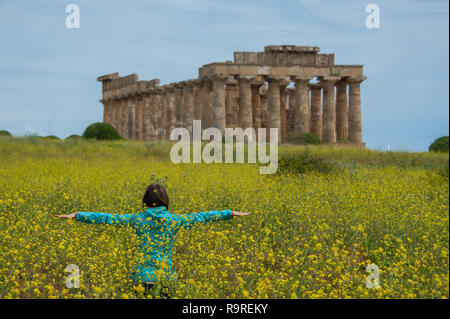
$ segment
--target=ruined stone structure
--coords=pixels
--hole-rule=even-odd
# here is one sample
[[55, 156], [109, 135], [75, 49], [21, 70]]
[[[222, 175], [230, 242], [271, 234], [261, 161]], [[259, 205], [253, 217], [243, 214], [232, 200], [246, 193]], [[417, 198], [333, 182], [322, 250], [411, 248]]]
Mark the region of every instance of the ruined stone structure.
[[138, 76], [133, 74], [122, 77], [115, 73], [102, 76], [97, 79], [103, 85], [101, 102], [104, 106], [104, 122], [113, 125], [123, 138], [146, 141], [168, 140], [172, 129], [182, 127], [192, 130], [192, 120], [202, 120], [202, 128], [215, 127], [219, 129], [239, 127], [243, 129], [250, 128], [278, 128], [280, 142], [285, 141], [288, 135], [310, 132], [315, 134], [326, 143], [333, 144], [339, 141], [346, 142], [356, 145], [365, 145], [362, 141], [360, 83], [365, 79], [362, 65], [334, 65], [334, 54], [319, 54], [319, 48], [307, 46], [266, 46], [263, 52], [234, 52], [234, 61], [207, 64], [199, 68], [199, 78], [160, 86], [160, 80], [138, 81]]

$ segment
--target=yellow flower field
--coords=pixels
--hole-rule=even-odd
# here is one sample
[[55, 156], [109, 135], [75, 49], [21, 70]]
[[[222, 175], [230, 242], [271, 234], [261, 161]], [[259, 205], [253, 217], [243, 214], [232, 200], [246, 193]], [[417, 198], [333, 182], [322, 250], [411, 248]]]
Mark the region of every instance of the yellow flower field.
[[[339, 163], [339, 169], [329, 173], [311, 171], [304, 174], [287, 173], [270, 176], [260, 175], [258, 164], [172, 164], [169, 159], [168, 146], [131, 142], [45, 141], [29, 139], [1, 138], [0, 146], [0, 298], [142, 298], [142, 287], [132, 287], [130, 277], [138, 259], [137, 238], [131, 229], [102, 225], [93, 225], [58, 219], [53, 215], [82, 211], [129, 213], [141, 211], [141, 201], [146, 185], [159, 180], [167, 188], [171, 201], [169, 209], [174, 213], [186, 213], [220, 209], [232, 209], [254, 213], [248, 217], [194, 227], [179, 233], [174, 250], [174, 268], [178, 275], [170, 284], [176, 298], [449, 298], [449, 182], [439, 172], [438, 167], [448, 161], [448, 154], [407, 154], [397, 159], [395, 154], [344, 148], [316, 147], [311, 150]], [[67, 289], [65, 268], [71, 264], [77, 265], [81, 271], [80, 288]], [[366, 266], [376, 264], [380, 270], [379, 288], [366, 288]], [[303, 147], [284, 147], [279, 152], [303, 152]]]

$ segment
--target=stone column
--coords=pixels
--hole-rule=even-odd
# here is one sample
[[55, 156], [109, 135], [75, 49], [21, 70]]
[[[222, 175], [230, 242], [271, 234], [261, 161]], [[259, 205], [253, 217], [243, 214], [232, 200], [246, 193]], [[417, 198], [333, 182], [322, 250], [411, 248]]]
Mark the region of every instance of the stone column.
[[292, 87], [287, 89], [288, 104], [287, 121], [287, 135], [296, 133], [295, 132], [295, 122], [296, 118], [295, 113], [295, 87]]
[[130, 105], [129, 103], [129, 114], [130, 118], [129, 137], [130, 139], [135, 140], [136, 139], [135, 135], [136, 131], [136, 98], [137, 97], [133, 96], [129, 98]]
[[297, 134], [307, 133], [310, 132], [310, 116], [308, 100], [308, 88], [309, 78], [295, 78], [295, 90], [296, 94], [295, 103], [295, 130]]
[[150, 101], [150, 140], [152, 141], [156, 141], [157, 139], [157, 131], [158, 113], [157, 115], [158, 109], [158, 101], [157, 94], [155, 89], [152, 89], [150, 96], [149, 103]]
[[290, 80], [286, 79], [284, 79], [280, 81], [280, 133], [281, 141], [284, 142], [286, 141], [287, 129], [287, 123], [286, 110], [287, 106], [286, 101], [286, 87], [290, 84]]
[[115, 118], [115, 109], [116, 99], [112, 99], [110, 102], [109, 111], [109, 124], [113, 126], [114, 126]]
[[253, 126], [252, 120], [253, 120], [252, 106], [252, 102], [251, 81], [255, 78], [250, 76], [241, 76], [239, 79], [239, 115], [240, 121], [239, 126], [244, 130], [248, 128]]
[[169, 99], [167, 91], [165, 87], [164, 89], [161, 89], [162, 105], [161, 126], [161, 140], [163, 141], [167, 140], [169, 135], [168, 134], [169, 129], [168, 128], [168, 117], [169, 119], [168, 110]]
[[114, 126], [119, 133], [120, 133], [120, 111], [121, 101], [120, 99], [116, 99], [115, 101], [114, 108]]
[[108, 109], [108, 102], [107, 102], [103, 99], [102, 98], [101, 102], [103, 105], [103, 123], [107, 123], [108, 119], [107, 115]]
[[166, 89], [167, 93], [167, 120], [168, 130], [166, 139], [169, 140], [171, 131], [176, 127], [175, 124], [175, 117], [174, 113], [175, 109], [174, 103], [175, 105], [175, 99], [174, 88], [171, 84], [169, 87], [168, 85]]
[[128, 138], [128, 97], [125, 97], [122, 102], [122, 134], [123, 138]]
[[143, 137], [144, 135], [144, 141], [149, 142], [151, 138], [151, 133], [150, 135], [151, 127], [151, 122], [150, 117], [151, 113], [150, 102], [150, 94], [146, 93], [143, 98], [144, 108], [143, 112], [144, 128]]
[[115, 109], [117, 101], [117, 97], [115, 95], [113, 98], [112, 96], [111, 102], [110, 119], [110, 125], [114, 127], [115, 127]]
[[267, 117], [268, 113], [268, 89], [266, 85], [264, 84], [260, 89], [261, 112], [261, 127], [263, 128], [267, 128], [268, 126], [268, 121]]
[[136, 97], [136, 140], [138, 140], [142, 141], [143, 139], [143, 134], [142, 136], [143, 130], [143, 99], [142, 95], [140, 95]]
[[260, 90], [261, 86], [265, 83], [260, 79], [257, 78], [251, 82], [252, 100], [252, 117], [253, 115], [252, 121], [253, 127], [257, 133], [257, 129], [262, 127], [261, 100]]
[[117, 126], [117, 128], [116, 128], [119, 134], [123, 137], [122, 130], [122, 126], [123, 114], [122, 110], [123, 106], [123, 99], [121, 98], [119, 98], [117, 104], [116, 114], [117, 118], [116, 120]]
[[239, 118], [238, 85], [238, 81], [230, 77], [225, 81], [226, 91], [225, 105], [226, 109], [226, 122], [228, 127], [234, 127], [240, 124]]
[[164, 123], [163, 121], [164, 105], [164, 101], [163, 90], [159, 89], [157, 89], [157, 96], [156, 94], [157, 102], [157, 107], [156, 128], [156, 140], [160, 141], [163, 140]]
[[129, 139], [129, 126], [130, 128], [129, 121], [129, 101], [131, 97], [130, 96], [126, 96], [124, 100], [123, 113], [123, 136], [125, 139]]
[[135, 96], [131, 96], [130, 98], [129, 96], [129, 139], [135, 140], [136, 120], [136, 107]]
[[202, 83], [203, 91], [203, 99], [202, 118], [201, 116], [202, 122], [202, 129], [206, 128], [211, 127], [212, 123], [211, 118], [212, 120], [212, 84], [208, 79], [204, 79]]
[[[309, 115], [311, 115], [311, 93], [309, 85], [307, 85], [307, 103], [309, 110]], [[310, 122], [310, 118], [309, 116], [309, 120]], [[309, 125], [311, 126], [311, 122]]]
[[142, 98], [139, 94], [135, 98], [135, 118], [134, 120], [135, 124], [134, 129], [135, 133], [134, 134], [134, 138], [136, 141], [140, 141], [141, 139], [141, 119], [139, 116], [140, 110], [140, 106]]
[[348, 141], [348, 105], [347, 88], [347, 84], [348, 84], [347, 80], [339, 80], [336, 85], [336, 129], [337, 141]]
[[183, 80], [180, 85], [181, 90], [180, 91], [180, 96], [179, 115], [179, 126], [182, 127], [186, 128], [186, 119], [185, 100], [185, 83]]
[[294, 109], [295, 111], [295, 88], [290, 88], [288, 91], [289, 103], [289, 107], [290, 109]]
[[201, 120], [202, 119], [203, 99], [203, 91], [200, 80], [196, 80], [194, 81], [193, 92], [194, 104], [193, 109], [194, 107], [193, 119], [197, 120]]
[[115, 127], [115, 111], [116, 99], [112, 99], [110, 103], [110, 120], [109, 124], [114, 127]]
[[213, 122], [212, 126], [217, 128], [223, 133], [226, 126], [225, 102], [225, 89], [224, 85], [227, 77], [215, 75], [212, 80], [213, 82], [213, 101], [212, 122]]
[[311, 98], [310, 103], [311, 107], [310, 130], [310, 132], [314, 134], [322, 140], [322, 100], [321, 87], [317, 84], [308, 84], [311, 92]]
[[355, 78], [350, 78], [349, 81], [349, 142], [356, 144], [362, 144], [362, 131], [361, 108], [360, 87], [360, 83], [366, 79], [366, 77], [359, 77]]
[[[281, 142], [281, 134], [280, 130], [281, 126], [280, 113], [280, 85], [281, 77], [269, 77], [268, 80], [269, 84], [268, 93], [268, 113], [267, 117], [268, 123], [268, 128], [278, 128], [278, 142]], [[270, 131], [268, 130], [266, 132], [269, 141], [269, 136]]]
[[109, 119], [108, 113], [109, 109], [109, 102], [108, 102], [104, 99], [101, 100], [101, 101], [103, 105], [103, 123], [108, 123]]
[[176, 127], [184, 127], [183, 123], [182, 114], [183, 94], [183, 84], [178, 83], [175, 87], [175, 123]]
[[190, 81], [186, 82], [183, 90], [184, 104], [183, 102], [184, 108], [184, 127], [186, 127], [192, 136], [193, 118], [194, 108], [193, 89], [193, 85]]
[[108, 118], [108, 123], [113, 126], [114, 120], [114, 112], [115, 100], [113, 99], [111, 99], [109, 103]]
[[334, 78], [325, 78], [320, 81], [323, 91], [323, 141], [330, 144], [336, 144], [336, 124], [335, 101], [335, 96], [334, 85], [338, 79]]

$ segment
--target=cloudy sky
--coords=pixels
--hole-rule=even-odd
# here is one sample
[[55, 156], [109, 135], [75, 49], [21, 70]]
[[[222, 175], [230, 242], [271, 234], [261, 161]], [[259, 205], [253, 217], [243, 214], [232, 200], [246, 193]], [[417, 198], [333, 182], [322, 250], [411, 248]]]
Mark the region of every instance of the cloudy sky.
[[[264, 46], [272, 44], [310, 45], [319, 46], [322, 53], [335, 53], [335, 64], [363, 64], [368, 78], [362, 85], [363, 139], [370, 148], [385, 149], [390, 145], [391, 149], [422, 151], [437, 137], [448, 134], [449, 128], [449, 44], [448, 39], [449, 21], [448, 0], [430, 0], [363, 1], [357, 0], [293, 0], [289, 1], [259, 0], [164, 0], [93, 1], [59, 0], [48, 1], [0, 0], [0, 129], [6, 129], [16, 135], [32, 133], [65, 137], [71, 134], [81, 134], [88, 124], [102, 120], [101, 85], [96, 80], [97, 76], [114, 72], [122, 74], [137, 73], [142, 81], [160, 77], [162, 84], [197, 77], [198, 67], [209, 62], [232, 60], [233, 51], [262, 51]], [[365, 8], [371, 2], [380, 7], [380, 29], [368, 29], [365, 25], [366, 15]], [[72, 2], [80, 7], [80, 29], [67, 29], [65, 23], [67, 14], [64, 9]]]

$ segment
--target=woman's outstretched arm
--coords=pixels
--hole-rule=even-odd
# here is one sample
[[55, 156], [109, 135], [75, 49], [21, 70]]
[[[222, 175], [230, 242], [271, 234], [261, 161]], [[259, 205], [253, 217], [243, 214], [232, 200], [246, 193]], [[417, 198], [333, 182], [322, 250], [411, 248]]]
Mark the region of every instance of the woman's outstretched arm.
[[77, 212], [72, 214], [62, 215], [56, 215], [56, 217], [63, 218], [70, 218], [79, 221], [87, 223], [99, 224], [122, 225], [129, 224], [133, 222], [137, 214], [115, 214], [92, 212]]
[[188, 229], [192, 228], [196, 224], [200, 223], [204, 223], [216, 221], [227, 220], [231, 219], [234, 216], [245, 216], [250, 215], [250, 213], [236, 212], [232, 210], [224, 210], [220, 211], [215, 209], [214, 211], [195, 213], [180, 215], [179, 216], [182, 228]]
[[232, 216], [247, 216], [251, 214], [251, 213], [246, 212], [242, 212], [230, 211], [232, 212]]

